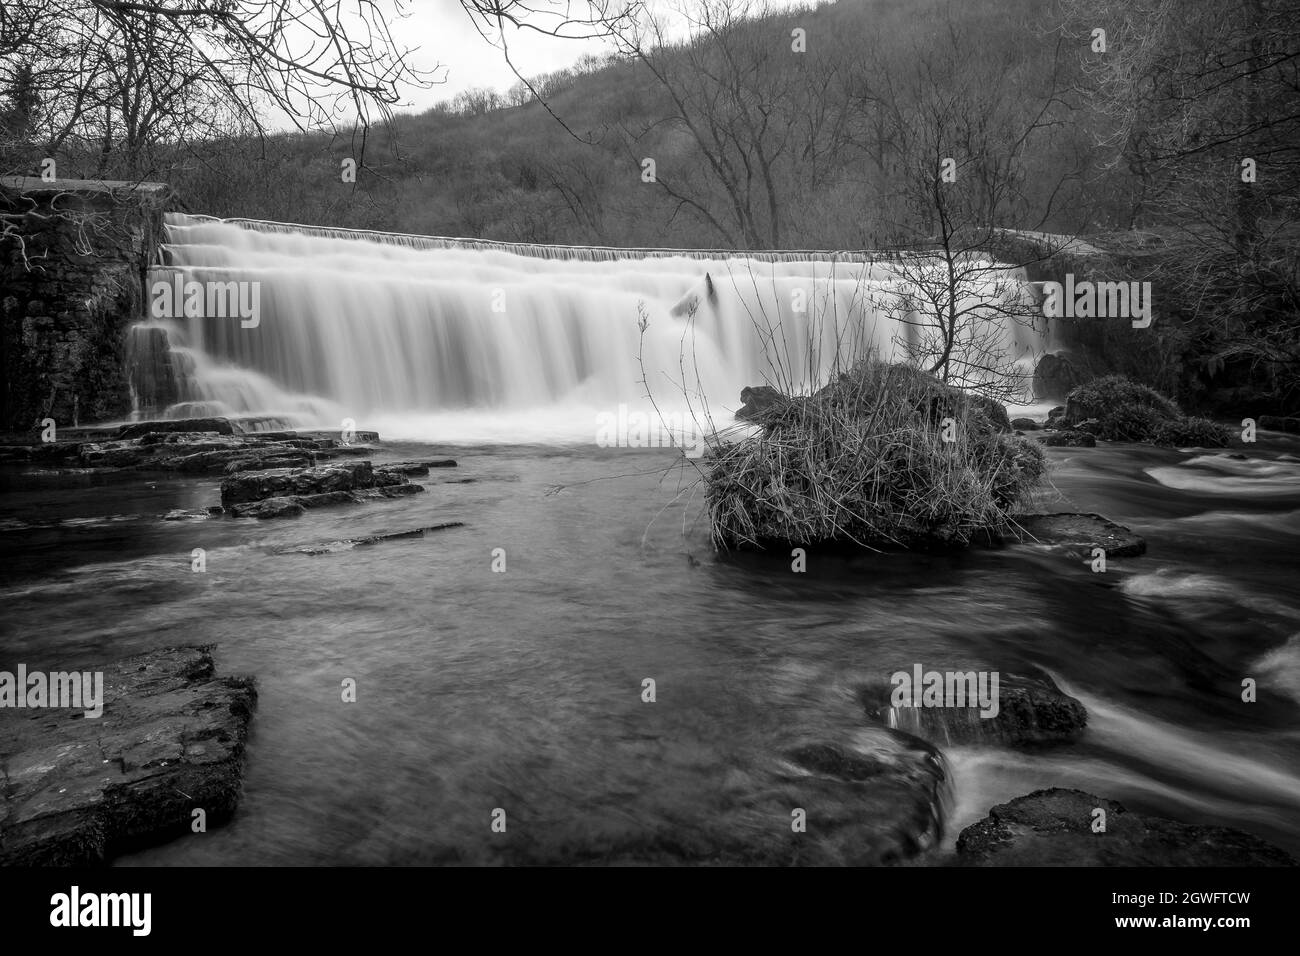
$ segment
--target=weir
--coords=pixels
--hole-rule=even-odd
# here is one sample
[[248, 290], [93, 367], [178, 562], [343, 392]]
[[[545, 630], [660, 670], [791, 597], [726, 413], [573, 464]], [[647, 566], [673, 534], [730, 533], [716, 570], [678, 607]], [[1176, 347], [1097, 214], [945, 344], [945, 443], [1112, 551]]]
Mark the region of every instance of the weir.
[[[552, 246], [418, 236], [168, 214], [159, 263], [149, 278], [168, 294], [183, 285], [257, 284], [257, 319], [166, 312], [132, 329], [128, 345], [136, 416], [243, 415], [297, 427], [335, 427], [346, 417], [399, 438], [448, 432], [521, 439], [590, 434], [594, 415], [626, 404], [648, 408], [647, 384], [660, 408], [706, 410], [720, 427], [729, 424], [742, 387], [765, 383], [798, 389], [823, 380], [837, 353], [898, 358], [918, 336], [916, 254], [903, 251], [864, 252], [674, 250]], [[992, 308], [986, 322], [1010, 358], [1028, 361], [1041, 345], [1041, 332], [1002, 319]], [[1009, 269], [1013, 282], [992, 278], [972, 295], [994, 301], [1028, 294], [1023, 275]]]

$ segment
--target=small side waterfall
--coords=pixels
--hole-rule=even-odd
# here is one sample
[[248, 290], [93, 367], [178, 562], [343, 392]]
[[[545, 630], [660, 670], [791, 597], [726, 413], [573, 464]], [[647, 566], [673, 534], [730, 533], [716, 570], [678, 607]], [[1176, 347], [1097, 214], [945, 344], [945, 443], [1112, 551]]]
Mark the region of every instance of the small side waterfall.
[[[729, 423], [742, 386], [764, 383], [805, 387], [837, 352], [895, 357], [918, 333], [909, 319], [916, 291], [899, 256], [802, 252], [754, 254], [515, 245], [172, 215], [168, 218], [163, 260], [150, 281], [184, 292], [194, 284], [245, 293], [244, 305], [256, 304], [256, 319], [184, 306], [181, 295], [132, 332], [128, 345], [138, 414], [254, 416], [306, 426], [335, 426], [348, 417], [396, 436], [449, 438], [448, 432], [522, 440], [562, 433], [590, 435], [592, 411], [648, 406], [644, 377], [661, 409], [705, 402], [715, 421]], [[991, 315], [987, 321], [1011, 356], [1027, 359], [1039, 346], [1039, 334]], [[990, 281], [987, 298], [1006, 297], [1006, 284]], [[1023, 284], [1014, 283], [1013, 295], [1028, 294]]]

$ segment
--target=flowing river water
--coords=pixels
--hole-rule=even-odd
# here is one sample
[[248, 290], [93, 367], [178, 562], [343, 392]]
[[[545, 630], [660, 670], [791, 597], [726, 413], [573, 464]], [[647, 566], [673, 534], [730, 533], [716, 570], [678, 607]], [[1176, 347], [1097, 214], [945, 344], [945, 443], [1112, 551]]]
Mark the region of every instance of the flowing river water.
[[[1161, 816], [1241, 827], [1300, 854], [1300, 587], [1300, 440], [1267, 432], [1242, 455], [1119, 445], [1050, 450], [1052, 484], [1038, 510], [1098, 512], [1146, 536], [1149, 552], [1094, 573], [1083, 559], [1035, 544], [943, 554], [808, 553], [806, 571], [793, 571], [790, 554], [716, 555], [710, 545], [695, 468], [667, 448], [606, 448], [592, 441], [594, 416], [645, 407], [646, 384], [659, 396], [711, 396], [713, 416], [729, 420], [739, 388], [774, 378], [793, 387], [839, 346], [889, 356], [913, 334], [900, 262], [790, 254], [757, 259], [473, 245], [173, 217], [164, 259], [172, 280], [261, 282], [256, 322], [179, 316], [152, 318], [128, 340], [136, 397], [171, 394], [167, 416], [244, 415], [250, 427], [339, 427], [345, 417], [383, 434], [374, 462], [452, 455], [460, 464], [419, 479], [427, 494], [309, 512], [296, 520], [161, 520], [166, 512], [218, 504], [220, 479], [141, 473], [60, 474], [0, 466], [0, 645], [4, 659], [83, 669], [167, 645], [214, 644], [219, 674], [255, 676], [259, 688], [240, 810], [229, 824], [117, 860], [129, 864], [294, 864], [951, 861], [957, 833], [1002, 801], [1048, 786], [1075, 787]], [[1088, 729], [1076, 743], [1032, 751], [902, 736], [866, 713], [861, 691], [919, 663], [925, 669], [1047, 674], [1088, 708]], [[1022, 367], [1049, 343], [1042, 329], [987, 323], [988, 341]], [[293, 549], [454, 521], [464, 526], [315, 555]], [[806, 771], [832, 752], [865, 754], [874, 770], [843, 763], [840, 784]], [[1015, 303], [1025, 286], [993, 279], [981, 295]], [[808, 809], [808, 841], [790, 843], [792, 807]], [[1243, 679], [1258, 681], [1258, 701], [1241, 701]], [[206, 571], [192, 571], [193, 549], [206, 550]], [[492, 831], [493, 811], [505, 810], [507, 832]], [[341, 699], [346, 679], [356, 681], [356, 702]]]
[[[1053, 485], [1043, 509], [1100, 512], [1147, 537], [1149, 552], [1094, 573], [1084, 561], [1034, 544], [942, 555], [809, 553], [807, 572], [794, 573], [788, 554], [718, 555], [711, 550], [690, 480], [666, 450], [600, 450], [587, 445], [430, 446], [392, 441], [373, 460], [453, 453], [461, 467], [422, 479], [429, 492], [392, 502], [312, 511], [293, 521], [161, 521], [166, 511], [216, 503], [219, 478], [56, 478], [0, 469], [0, 588], [5, 656], [56, 667], [109, 661], [162, 646], [213, 642], [219, 674], [253, 674], [260, 685], [241, 806], [231, 824], [119, 859], [127, 864], [400, 864], [711, 860], [720, 847], [763, 845], [754, 827], [789, 829], [789, 813], [771, 781], [782, 754], [808, 741], [882, 741], [855, 689], [915, 663], [938, 669], [1044, 670], [1088, 707], [1089, 728], [1077, 743], [1029, 752], [936, 740], [941, 781], [917, 780], [914, 816], [899, 824], [899, 791], [866, 784], [821, 795], [824, 825], [808, 862], [853, 861], [861, 844], [913, 829], [897, 857], [938, 864], [950, 859], [955, 835], [997, 803], [1045, 786], [1073, 786], [1160, 816], [1241, 827], [1300, 854], [1300, 601], [1295, 558], [1300, 540], [1300, 441], [1266, 432], [1247, 457], [1122, 445], [1050, 450]], [[464, 527], [311, 556], [291, 548], [450, 521]], [[1258, 702], [1241, 702], [1242, 678], [1258, 680]], [[207, 572], [191, 571], [191, 549], [207, 549]], [[495, 808], [508, 812], [507, 834], [489, 828]], [[357, 680], [357, 702], [341, 701], [343, 679]], [[642, 701], [643, 679], [655, 679], [656, 701]], [[505, 549], [505, 572], [492, 571], [494, 548]]]

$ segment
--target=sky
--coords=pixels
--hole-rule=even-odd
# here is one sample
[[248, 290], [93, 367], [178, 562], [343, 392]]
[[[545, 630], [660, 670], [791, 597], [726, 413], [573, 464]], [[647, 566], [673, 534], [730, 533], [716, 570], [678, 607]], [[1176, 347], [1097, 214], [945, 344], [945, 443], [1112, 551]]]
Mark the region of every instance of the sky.
[[[440, 64], [439, 76], [446, 81], [425, 90], [407, 88], [407, 103], [398, 108], [403, 111], [420, 112], [470, 87], [488, 87], [503, 92], [518, 81], [500, 51], [491, 47], [477, 31], [457, 0], [405, 0], [409, 16], [393, 29], [397, 42], [421, 48], [410, 60], [420, 70], [429, 70]], [[570, 66], [587, 53], [598, 55], [613, 51], [612, 45], [602, 41], [563, 39], [541, 35], [531, 30], [510, 30], [506, 36], [512, 60], [526, 77]]]
[[[395, 108], [400, 112], [421, 112], [472, 87], [489, 87], [502, 93], [518, 81], [499, 49], [495, 49], [479, 34], [458, 0], [401, 0], [408, 17], [394, 21], [393, 34], [399, 44], [420, 48], [409, 61], [423, 71], [439, 66], [438, 77], [446, 81], [426, 89], [407, 88], [401, 105]], [[542, 35], [533, 30], [511, 29], [506, 36], [512, 61], [525, 77], [570, 66], [586, 54], [601, 55], [614, 51], [611, 41], [566, 39]], [[647, 0], [655, 16], [671, 18], [684, 33], [684, 22], [674, 12], [683, 0]], [[769, 0], [770, 7], [779, 8], [800, 5], [807, 0]], [[546, 7], [555, 0], [534, 0], [534, 6]]]

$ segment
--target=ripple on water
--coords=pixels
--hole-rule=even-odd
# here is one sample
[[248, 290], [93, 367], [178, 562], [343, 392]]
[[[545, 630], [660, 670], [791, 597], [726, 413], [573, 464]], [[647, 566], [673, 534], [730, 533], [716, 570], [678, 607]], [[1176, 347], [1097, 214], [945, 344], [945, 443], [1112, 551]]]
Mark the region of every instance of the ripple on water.
[[1158, 466], [1145, 469], [1146, 473], [1161, 484], [1172, 489], [1209, 494], [1230, 494], [1256, 497], [1300, 494], [1300, 463], [1287, 456], [1271, 459], [1235, 457], [1228, 453], [1195, 456], [1173, 466]]

